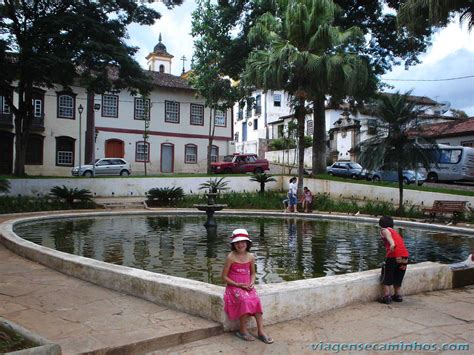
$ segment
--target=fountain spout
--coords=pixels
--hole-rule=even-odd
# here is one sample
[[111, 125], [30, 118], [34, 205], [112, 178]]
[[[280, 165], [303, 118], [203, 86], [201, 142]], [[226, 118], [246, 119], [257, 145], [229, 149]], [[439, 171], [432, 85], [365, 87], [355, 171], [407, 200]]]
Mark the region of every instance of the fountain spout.
[[207, 204], [194, 204], [193, 206], [199, 210], [201, 211], [205, 211], [207, 215], [207, 219], [204, 225], [207, 228], [213, 228], [217, 227], [217, 224], [214, 215], [215, 212], [221, 210], [228, 206], [225, 204], [217, 204], [215, 203], [215, 199], [218, 194], [216, 193], [210, 192], [206, 194], [207, 198]]

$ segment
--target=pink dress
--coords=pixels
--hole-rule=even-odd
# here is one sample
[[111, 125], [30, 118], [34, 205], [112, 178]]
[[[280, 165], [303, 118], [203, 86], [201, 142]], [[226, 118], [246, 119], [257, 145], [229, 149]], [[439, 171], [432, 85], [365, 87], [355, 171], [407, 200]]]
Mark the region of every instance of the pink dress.
[[[235, 286], [227, 285], [224, 295], [224, 309], [231, 321], [239, 318], [245, 314], [254, 315], [257, 313], [263, 313], [261, 303], [255, 289], [253, 288], [249, 291]], [[232, 263], [228, 273], [228, 277], [235, 282], [248, 284], [251, 280], [250, 271], [250, 262], [246, 263]]]

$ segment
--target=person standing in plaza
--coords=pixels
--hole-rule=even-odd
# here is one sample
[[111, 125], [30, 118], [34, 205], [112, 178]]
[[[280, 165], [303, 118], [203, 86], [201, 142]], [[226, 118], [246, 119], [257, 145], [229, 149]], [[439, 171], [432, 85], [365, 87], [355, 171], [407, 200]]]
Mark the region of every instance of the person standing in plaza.
[[[379, 219], [380, 235], [384, 244], [386, 251], [385, 267], [383, 269], [382, 277], [383, 295], [379, 302], [389, 304], [393, 301], [398, 302], [402, 302], [401, 287], [404, 276], [407, 268], [409, 253], [404, 243], [403, 237], [398, 232], [393, 229], [394, 225], [393, 217], [384, 216]], [[390, 287], [393, 286], [394, 292], [392, 296]]]
[[289, 185], [288, 198], [289, 201], [288, 206], [288, 212], [297, 212], [297, 179], [296, 177], [292, 177], [289, 181]]

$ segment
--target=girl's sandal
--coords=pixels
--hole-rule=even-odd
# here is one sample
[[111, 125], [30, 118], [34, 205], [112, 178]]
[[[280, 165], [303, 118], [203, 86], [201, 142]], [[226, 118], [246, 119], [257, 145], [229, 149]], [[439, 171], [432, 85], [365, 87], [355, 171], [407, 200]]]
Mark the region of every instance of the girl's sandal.
[[266, 344], [270, 344], [274, 343], [274, 341], [271, 337], [264, 335], [259, 335], [258, 338], [260, 340]]
[[253, 341], [256, 339], [248, 333], [241, 333], [238, 331], [235, 333], [236, 337], [237, 337], [245, 341]]

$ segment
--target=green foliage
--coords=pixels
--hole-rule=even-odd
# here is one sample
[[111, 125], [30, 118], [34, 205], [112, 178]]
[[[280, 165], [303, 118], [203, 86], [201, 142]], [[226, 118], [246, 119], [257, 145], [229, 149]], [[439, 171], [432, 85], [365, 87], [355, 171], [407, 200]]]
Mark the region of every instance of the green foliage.
[[229, 181], [225, 181], [224, 179], [226, 179], [223, 177], [221, 178], [210, 178], [207, 182], [203, 183], [201, 183], [199, 189], [202, 190], [206, 189], [211, 193], [217, 193], [220, 191], [228, 190], [229, 189], [228, 185]]
[[0, 178], [0, 193], [5, 192], [9, 192], [10, 188], [10, 182], [8, 180]]
[[0, 214], [45, 211], [65, 210], [74, 209], [93, 209], [97, 207], [93, 201], [78, 201], [71, 205], [59, 199], [52, 199], [48, 196], [36, 197], [14, 196], [0, 196]]
[[65, 201], [69, 206], [73, 206], [75, 200], [82, 201], [82, 202], [87, 201], [92, 201], [92, 195], [90, 191], [86, 189], [69, 188], [64, 185], [62, 186], [54, 186], [50, 191], [50, 195], [54, 197]]
[[183, 190], [181, 187], [177, 187], [173, 186], [173, 187], [158, 188], [154, 188], [150, 189], [147, 193], [147, 202], [150, 202], [155, 205], [164, 206], [176, 205], [177, 201], [183, 199], [184, 195], [185, 195]]
[[264, 193], [265, 191], [265, 185], [266, 183], [276, 181], [271, 175], [264, 173], [254, 173], [250, 179], [250, 181], [254, 181], [259, 183], [260, 185], [260, 193]]
[[39, 345], [27, 340], [21, 335], [13, 331], [12, 329], [0, 326], [0, 352], [1, 354], [14, 352], [34, 347]]
[[388, 165], [398, 171], [399, 193], [399, 209], [402, 209], [403, 203], [403, 169], [411, 168], [416, 169], [421, 165], [428, 170], [432, 159], [422, 144], [428, 144], [430, 142], [412, 133], [416, 128], [413, 124], [418, 115], [418, 113], [415, 103], [409, 100], [410, 91], [404, 94], [397, 93], [393, 94], [381, 94], [375, 107], [376, 115], [380, 118], [383, 129], [377, 130], [377, 135], [360, 143], [357, 149], [360, 150], [357, 161], [368, 170], [374, 170], [379, 168], [383, 165]]

